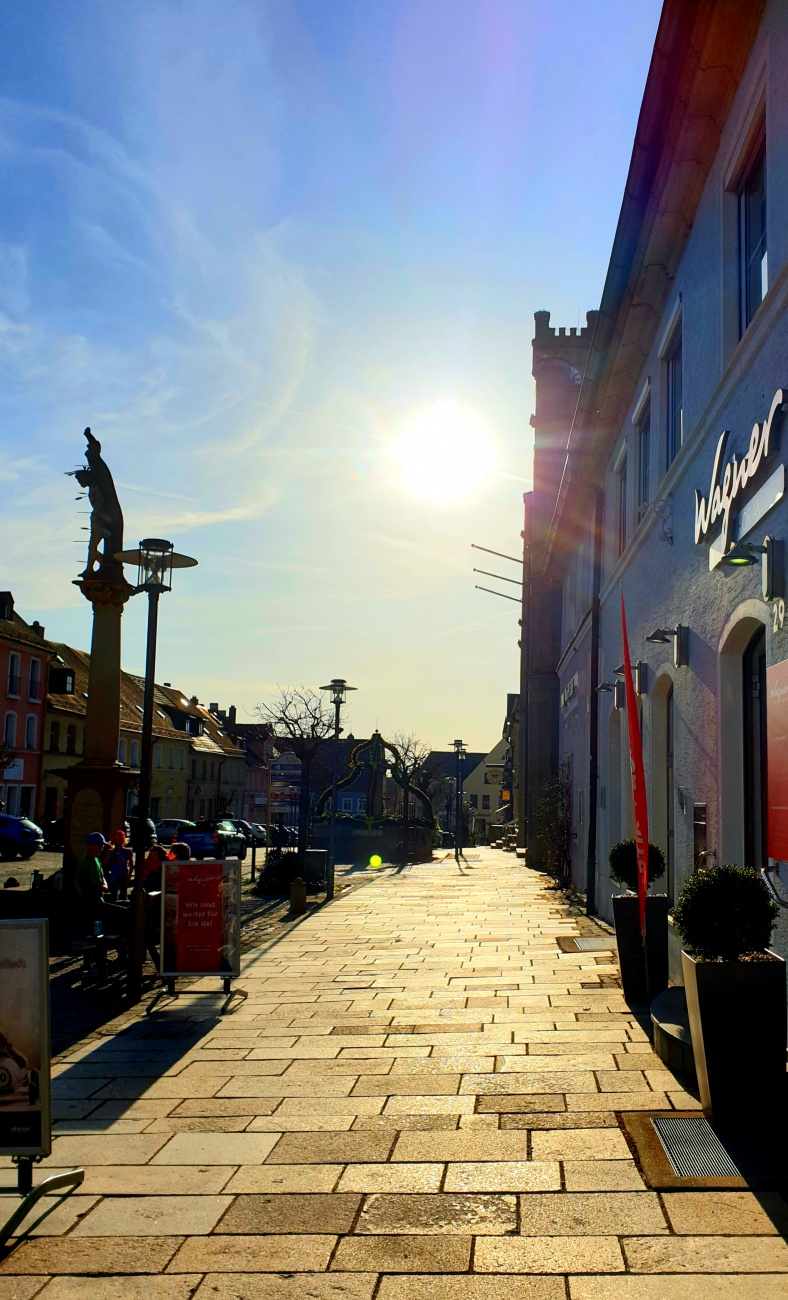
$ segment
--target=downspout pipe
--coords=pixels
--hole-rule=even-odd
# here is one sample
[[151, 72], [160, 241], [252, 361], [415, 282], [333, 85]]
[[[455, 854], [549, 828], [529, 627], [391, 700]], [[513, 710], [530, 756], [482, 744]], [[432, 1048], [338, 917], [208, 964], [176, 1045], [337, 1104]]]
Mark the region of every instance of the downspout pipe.
[[588, 833], [586, 868], [586, 915], [596, 915], [597, 821], [598, 799], [598, 762], [600, 697], [597, 688], [599, 681], [600, 641], [600, 591], [601, 587], [604, 496], [602, 488], [596, 487], [594, 491], [594, 523], [591, 616], [589, 739], [589, 788]]

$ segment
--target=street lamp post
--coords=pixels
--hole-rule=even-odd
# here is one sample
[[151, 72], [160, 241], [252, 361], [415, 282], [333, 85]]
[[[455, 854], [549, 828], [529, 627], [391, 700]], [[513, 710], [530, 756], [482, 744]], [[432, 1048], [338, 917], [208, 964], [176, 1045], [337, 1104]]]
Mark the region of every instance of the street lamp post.
[[145, 904], [143, 886], [144, 868], [151, 789], [153, 712], [154, 706], [155, 670], [159, 596], [162, 592], [172, 590], [172, 569], [196, 566], [197, 560], [175, 553], [171, 542], [158, 538], [147, 538], [140, 541], [138, 549], [120, 552], [113, 557], [125, 564], [135, 564], [139, 571], [134, 595], [145, 591], [148, 596], [148, 613], [140, 770], [136, 819], [132, 829], [135, 858], [131, 932], [128, 951], [127, 989], [131, 1002], [139, 1001], [142, 991], [142, 973], [145, 945]]
[[346, 693], [357, 688], [348, 685], [345, 679], [333, 679], [330, 683], [320, 688], [331, 692], [331, 697], [335, 712], [333, 767], [332, 776], [332, 794], [330, 824], [328, 874], [326, 896], [328, 901], [334, 897], [335, 871], [335, 835], [337, 804], [338, 770], [338, 751], [340, 732], [340, 712], [342, 704], [346, 701]]
[[460, 739], [456, 739], [452, 742], [455, 753], [455, 837], [455, 858], [458, 863], [461, 855], [462, 839], [462, 793], [463, 761], [466, 756], [465, 742]]

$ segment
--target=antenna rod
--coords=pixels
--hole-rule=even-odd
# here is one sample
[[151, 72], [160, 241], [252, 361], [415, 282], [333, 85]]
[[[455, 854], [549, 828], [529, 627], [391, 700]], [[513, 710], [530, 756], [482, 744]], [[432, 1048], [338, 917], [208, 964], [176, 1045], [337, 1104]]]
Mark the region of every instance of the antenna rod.
[[472, 549], [477, 549], [485, 552], [486, 553], [492, 554], [519, 564], [523, 564], [524, 561], [490, 549], [479, 546], [476, 544], [471, 544]]
[[502, 575], [497, 575], [488, 571], [480, 570], [474, 567], [473, 572], [478, 573], [495, 578], [497, 580], [505, 581], [522, 587], [522, 580], [510, 579]]
[[476, 584], [475, 589], [481, 590], [500, 597], [500, 598], [507, 599], [519, 604], [521, 603], [519, 599], [506, 595]]

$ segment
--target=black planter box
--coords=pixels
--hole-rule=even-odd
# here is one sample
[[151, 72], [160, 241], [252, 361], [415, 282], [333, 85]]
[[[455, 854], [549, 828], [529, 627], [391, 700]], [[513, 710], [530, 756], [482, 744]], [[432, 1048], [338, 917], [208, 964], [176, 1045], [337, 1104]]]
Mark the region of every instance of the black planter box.
[[625, 1001], [631, 1006], [648, 1006], [658, 994], [668, 987], [668, 899], [666, 895], [648, 896], [646, 900], [646, 954], [648, 977], [639, 926], [639, 909], [637, 896], [633, 894], [612, 896], [620, 974]]
[[749, 962], [703, 962], [682, 951], [682, 963], [697, 1077], [704, 1114], [718, 1133], [752, 1133], [774, 1122], [774, 1117], [782, 1114], [786, 1099], [786, 961], [771, 954], [772, 960]]

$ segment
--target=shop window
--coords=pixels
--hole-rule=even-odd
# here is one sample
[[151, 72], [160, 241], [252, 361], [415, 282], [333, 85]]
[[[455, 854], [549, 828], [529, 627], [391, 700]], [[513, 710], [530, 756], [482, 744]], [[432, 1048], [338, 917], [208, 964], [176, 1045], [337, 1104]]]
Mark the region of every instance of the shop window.
[[643, 406], [638, 416], [636, 427], [636, 433], [638, 464], [638, 522], [646, 512], [650, 497], [650, 465], [651, 443], [651, 403], [649, 397]]
[[7, 696], [14, 698], [18, 698], [20, 694], [21, 677], [20, 676], [21, 661], [19, 653], [11, 652], [9, 656], [7, 682]]
[[41, 660], [34, 658], [30, 661], [29, 680], [29, 687], [28, 691], [29, 699], [34, 702], [38, 702], [41, 697]]
[[740, 335], [745, 332], [767, 291], [768, 279], [766, 204], [766, 162], [765, 141], [762, 141], [739, 189], [739, 291]]
[[19, 817], [32, 817], [33, 811], [35, 788], [34, 786], [24, 786], [20, 788], [19, 805]]
[[5, 812], [11, 816], [19, 816], [19, 811], [20, 787], [16, 785], [6, 785]]
[[60, 723], [54, 720], [50, 725], [49, 742], [49, 751], [55, 753], [59, 752], [60, 746]]
[[750, 640], [743, 657], [743, 722], [744, 756], [745, 865], [760, 869], [767, 865], [765, 828], [766, 814], [766, 660], [765, 633], [762, 627]]
[[683, 398], [683, 354], [681, 325], [679, 326], [673, 337], [669, 351], [664, 360], [665, 370], [667, 408], [666, 448], [667, 452], [667, 467], [669, 468], [682, 446], [684, 439]]
[[4, 729], [4, 743], [6, 747], [12, 749], [16, 746], [17, 740], [17, 716], [15, 712], [10, 711], [5, 714]]
[[37, 719], [35, 715], [29, 714], [26, 719], [25, 728], [25, 748], [29, 750], [35, 750], [37, 747]]
[[627, 544], [627, 458], [625, 453], [616, 471], [617, 521], [617, 558], [623, 554]]

